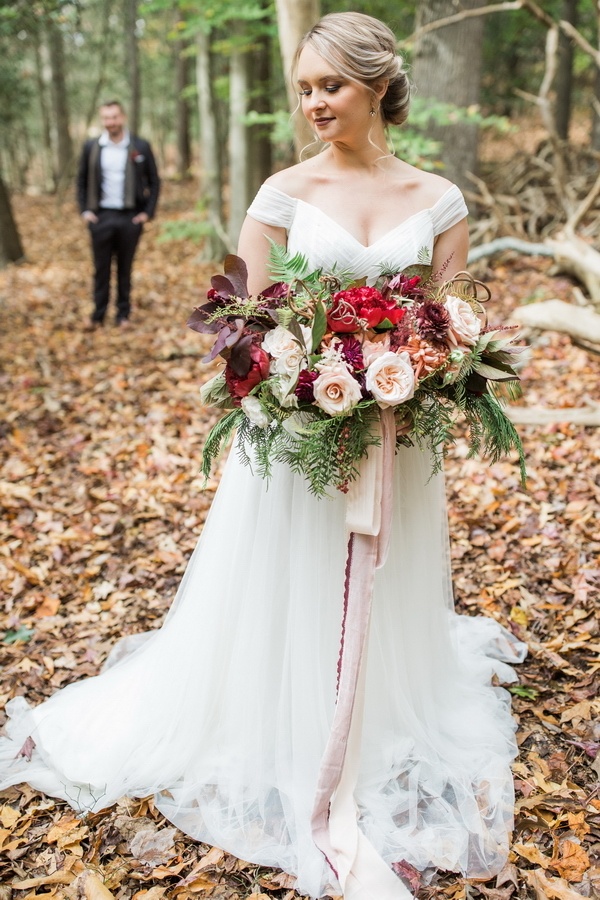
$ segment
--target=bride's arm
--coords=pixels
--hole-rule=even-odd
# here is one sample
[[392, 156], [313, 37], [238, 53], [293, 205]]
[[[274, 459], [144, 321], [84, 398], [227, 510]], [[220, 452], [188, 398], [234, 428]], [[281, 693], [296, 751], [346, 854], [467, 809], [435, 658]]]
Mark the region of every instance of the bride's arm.
[[267, 225], [247, 215], [241, 230], [238, 245], [238, 254], [246, 263], [248, 270], [248, 289], [250, 294], [256, 294], [267, 287], [273, 280], [270, 274], [268, 263], [269, 259], [270, 244], [268, 238], [286, 247], [286, 232], [285, 228]]
[[446, 282], [459, 272], [466, 269], [469, 244], [469, 235], [466, 217], [437, 237], [434, 245], [433, 260], [433, 274], [443, 271], [442, 278]]

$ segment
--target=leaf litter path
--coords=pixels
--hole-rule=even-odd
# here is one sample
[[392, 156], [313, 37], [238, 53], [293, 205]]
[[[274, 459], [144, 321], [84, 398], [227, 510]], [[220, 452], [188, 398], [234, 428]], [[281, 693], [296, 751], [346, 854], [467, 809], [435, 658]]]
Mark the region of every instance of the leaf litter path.
[[[0, 271], [0, 380], [3, 397], [0, 455], [1, 710], [10, 697], [23, 693], [36, 703], [71, 681], [96, 673], [117, 636], [159, 626], [200, 532], [218, 478], [203, 491], [199, 474], [202, 440], [214, 417], [200, 406], [197, 387], [210, 372], [201, 366], [202, 340], [184, 327], [189, 311], [202, 300], [211, 270], [196, 263], [197, 248], [185, 242], [160, 243], [157, 223], [147, 228], [134, 269], [134, 327], [125, 333], [111, 327], [90, 335], [81, 330], [89, 315], [90, 261], [87, 235], [70, 203], [58, 209], [51, 198], [17, 198], [15, 207], [29, 262]], [[418, 892], [421, 898], [554, 898], [572, 900], [600, 895], [600, 702], [598, 698], [600, 634], [597, 605], [600, 583], [600, 443], [597, 430], [561, 425], [521, 428], [529, 463], [529, 490], [521, 490], [513, 461], [493, 465], [467, 459], [460, 440], [446, 464], [455, 591], [461, 611], [493, 615], [529, 643], [530, 651], [513, 698], [521, 753], [515, 767], [517, 795], [516, 829], [509, 863], [499, 878], [482, 884], [444, 876]], [[293, 880], [195, 842], [171, 827], [156, 811], [151, 800], [127, 801], [80, 821], [67, 806], [23, 786], [0, 794], [0, 900], [45, 897], [182, 898], [209, 897], [293, 900]], [[523, 381], [529, 405], [577, 406], [598, 395], [600, 362], [557, 335], [538, 336]], [[547, 263], [512, 261], [481, 273], [495, 291], [491, 321], [503, 320], [519, 301], [570, 296], [569, 282], [549, 275]], [[166, 185], [161, 218], [188, 216], [190, 187]]]

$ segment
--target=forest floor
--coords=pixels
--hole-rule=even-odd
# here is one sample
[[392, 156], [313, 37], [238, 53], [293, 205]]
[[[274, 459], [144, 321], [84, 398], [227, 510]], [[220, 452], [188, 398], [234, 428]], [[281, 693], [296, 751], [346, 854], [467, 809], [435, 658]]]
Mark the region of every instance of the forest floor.
[[[133, 328], [124, 332], [110, 326], [92, 334], [82, 331], [90, 312], [91, 264], [86, 232], [70, 202], [58, 207], [51, 197], [14, 198], [28, 261], [0, 272], [0, 355], [3, 413], [0, 424], [0, 593], [1, 711], [11, 697], [22, 694], [37, 703], [71, 681], [97, 673], [113, 641], [121, 635], [159, 626], [200, 533], [219, 475], [205, 489], [199, 474], [203, 436], [215, 417], [200, 405], [198, 388], [210, 371], [201, 365], [202, 339], [184, 326], [191, 309], [202, 301], [212, 268], [197, 262], [198, 248], [185, 241], [159, 242], [160, 223], [148, 226], [135, 267]], [[493, 616], [528, 643], [530, 651], [513, 691], [520, 755], [516, 765], [516, 825], [509, 863], [499, 877], [482, 884], [443, 874], [419, 892], [419, 898], [518, 898], [570, 900], [600, 895], [600, 610], [600, 443], [597, 429], [571, 425], [519, 426], [528, 458], [529, 486], [521, 488], [514, 459], [496, 464], [468, 459], [461, 439], [446, 462], [455, 595], [461, 612]], [[80, 820], [66, 804], [21, 786], [0, 794], [0, 900], [42, 897], [150, 899], [210, 897], [285, 900], [297, 898], [291, 877], [250, 864], [173, 832], [149, 800], [127, 801]], [[522, 374], [527, 405], [571, 407], [598, 396], [600, 361], [554, 333], [533, 336], [531, 359]], [[479, 272], [493, 287], [492, 321], [505, 320], [517, 304], [554, 297], [570, 300], [572, 283], [551, 273], [547, 260], [507, 258]], [[195, 185], [166, 185], [160, 220], [188, 216]]]

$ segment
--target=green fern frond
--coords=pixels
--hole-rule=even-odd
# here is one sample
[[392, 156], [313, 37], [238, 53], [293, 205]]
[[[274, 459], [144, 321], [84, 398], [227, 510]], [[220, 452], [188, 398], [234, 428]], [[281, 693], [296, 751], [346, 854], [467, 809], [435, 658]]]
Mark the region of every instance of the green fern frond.
[[269, 256], [269, 267], [271, 274], [275, 281], [279, 281], [290, 283], [296, 280], [307, 278], [311, 273], [308, 262], [305, 256], [299, 252], [291, 256], [285, 247], [269, 238], [270, 247]]
[[219, 456], [235, 430], [244, 420], [247, 421], [245, 414], [242, 409], [238, 408], [229, 412], [215, 424], [209, 432], [204, 445], [202, 456], [202, 464], [201, 471], [207, 481], [210, 476], [212, 466], [215, 459]]

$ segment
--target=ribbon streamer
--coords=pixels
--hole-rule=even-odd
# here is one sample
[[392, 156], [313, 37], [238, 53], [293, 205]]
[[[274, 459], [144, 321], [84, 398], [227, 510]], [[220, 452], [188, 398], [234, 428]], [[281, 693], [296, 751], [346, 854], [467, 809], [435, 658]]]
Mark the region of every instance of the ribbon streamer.
[[375, 573], [385, 562], [389, 546], [393, 500], [392, 495], [393, 466], [395, 449], [395, 422], [393, 409], [384, 409], [380, 414], [381, 446], [371, 447], [360, 472], [349, 493], [346, 521], [349, 534], [344, 601], [344, 618], [338, 670], [338, 693], [331, 730], [321, 763], [311, 823], [314, 842], [324, 854], [339, 882], [345, 900], [406, 900], [413, 895], [380, 856], [358, 826], [358, 809], [353, 795], [358, 777], [366, 676], [366, 657]]

